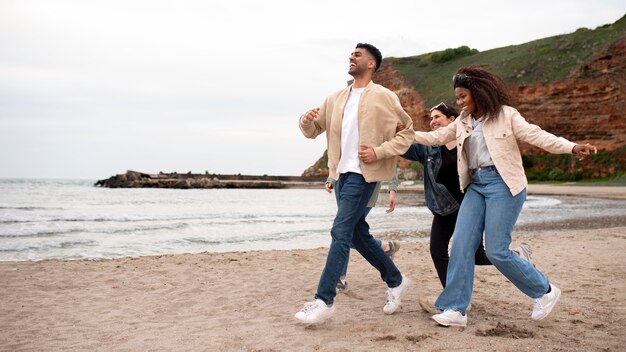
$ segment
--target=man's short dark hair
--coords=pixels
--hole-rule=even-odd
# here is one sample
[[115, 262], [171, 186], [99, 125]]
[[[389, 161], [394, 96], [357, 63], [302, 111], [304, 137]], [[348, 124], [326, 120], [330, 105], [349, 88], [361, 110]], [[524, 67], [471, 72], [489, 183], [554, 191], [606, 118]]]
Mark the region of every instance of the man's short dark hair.
[[367, 43], [358, 43], [355, 48], [361, 48], [365, 49], [375, 58], [376, 62], [376, 67], [375, 71], [377, 71], [381, 65], [382, 61], [382, 55], [379, 49], [372, 45]]

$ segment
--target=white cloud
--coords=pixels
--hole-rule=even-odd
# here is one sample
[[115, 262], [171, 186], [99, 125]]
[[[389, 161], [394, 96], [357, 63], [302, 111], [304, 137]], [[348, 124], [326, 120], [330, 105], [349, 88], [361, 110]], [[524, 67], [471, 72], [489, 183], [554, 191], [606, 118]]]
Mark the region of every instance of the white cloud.
[[264, 1], [242, 0], [213, 2], [201, 1], [60, 1], [6, 0], [0, 2], [0, 177], [59, 177], [100, 178], [132, 168], [147, 172], [170, 171], [297, 175], [316, 160], [325, 148], [323, 136], [314, 141], [304, 139], [297, 127], [296, 118], [308, 108], [319, 105], [327, 95], [347, 84], [347, 58], [357, 41], [370, 42], [379, 47], [385, 56], [408, 56], [463, 45], [485, 50], [613, 22], [624, 14], [624, 5], [617, 1], [545, 1], [507, 2], [491, 0], [422, 2], [405, 0], [391, 2], [369, 1]]

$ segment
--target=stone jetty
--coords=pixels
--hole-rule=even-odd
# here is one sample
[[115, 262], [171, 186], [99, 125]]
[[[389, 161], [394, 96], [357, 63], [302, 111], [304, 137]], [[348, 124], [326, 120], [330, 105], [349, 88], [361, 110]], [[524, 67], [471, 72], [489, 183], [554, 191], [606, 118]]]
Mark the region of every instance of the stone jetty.
[[211, 174], [207, 172], [203, 174], [185, 173], [164, 173], [152, 174], [129, 170], [125, 173], [112, 176], [106, 179], [98, 180], [93, 186], [113, 188], [159, 188], [192, 189], [233, 188], [322, 188], [326, 178], [322, 177], [298, 176], [274, 176], [264, 175], [260, 176], [239, 174], [235, 175]]

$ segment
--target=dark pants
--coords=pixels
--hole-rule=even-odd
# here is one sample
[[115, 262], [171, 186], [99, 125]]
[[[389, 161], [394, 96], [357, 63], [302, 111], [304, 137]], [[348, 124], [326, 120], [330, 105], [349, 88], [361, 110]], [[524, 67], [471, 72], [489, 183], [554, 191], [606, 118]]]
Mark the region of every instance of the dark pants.
[[[448, 247], [455, 228], [458, 212], [458, 210], [453, 213], [446, 216], [435, 214], [432, 223], [430, 241], [430, 251], [433, 262], [439, 278], [443, 287], [446, 287], [447, 270], [449, 259]], [[482, 240], [475, 256], [475, 265], [492, 265], [486, 255]]]

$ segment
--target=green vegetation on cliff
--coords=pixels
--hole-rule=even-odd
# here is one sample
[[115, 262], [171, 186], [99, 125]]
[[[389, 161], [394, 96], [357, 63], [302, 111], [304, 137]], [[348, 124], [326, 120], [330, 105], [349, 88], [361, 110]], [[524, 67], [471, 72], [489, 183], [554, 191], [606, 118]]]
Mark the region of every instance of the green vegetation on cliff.
[[598, 154], [589, 156], [583, 162], [576, 162], [574, 156], [567, 154], [546, 154], [524, 155], [522, 157], [526, 174], [529, 181], [576, 181], [594, 179], [611, 178], [624, 176], [624, 160], [626, 160], [626, 146], [623, 146], [611, 152], [602, 150], [598, 151]]
[[[510, 86], [545, 85], [567, 78], [593, 81], [598, 78], [602, 81], [604, 75], [610, 75], [611, 83], [623, 76], [622, 54], [623, 40], [626, 36], [626, 15], [618, 21], [592, 29], [580, 28], [572, 33], [545, 38], [522, 44], [498, 48], [482, 52], [465, 46], [410, 57], [394, 58], [385, 58], [408, 84], [413, 86], [422, 98], [426, 107], [433, 106], [442, 101], [454, 104], [454, 96], [451, 79], [459, 67], [466, 65], [488, 64]], [[531, 182], [554, 181], [568, 182], [584, 180], [619, 180], [617, 181], [604, 181], [622, 185], [626, 176], [626, 147], [619, 136], [623, 135], [623, 125], [617, 120], [621, 115], [615, 113], [612, 104], [616, 106], [624, 102], [622, 84], [615, 87], [603, 87], [601, 83], [599, 87], [591, 86], [581, 87], [597, 93], [608, 91], [617, 92], [608, 103], [612, 106], [606, 111], [598, 111], [597, 117], [582, 113], [577, 117], [584, 122], [575, 134], [578, 140], [590, 139], [583, 130], [597, 123], [611, 123], [612, 128], [620, 132], [594, 135], [610, 146], [580, 162], [570, 155], [555, 155], [536, 150], [526, 151], [523, 156], [523, 162], [527, 177]], [[324, 169], [327, 161], [325, 154], [310, 170], [319, 173]], [[601, 65], [612, 63], [608, 70], [587, 67], [602, 60]], [[404, 168], [416, 170], [421, 176], [421, 164], [413, 162]], [[553, 122], [561, 116], [542, 116]], [[587, 103], [578, 100], [573, 105]], [[598, 102], [589, 101], [591, 107]], [[570, 125], [569, 134], [574, 130]], [[590, 95], [587, 99], [596, 99]]]
[[426, 106], [432, 106], [441, 101], [453, 102], [453, 92], [451, 86], [451, 78], [458, 68], [465, 65], [480, 64], [492, 65], [493, 72], [499, 75], [509, 84], [518, 85], [551, 82], [565, 78], [571, 71], [587, 61], [626, 34], [626, 16], [624, 16], [614, 23], [601, 26], [594, 29], [581, 28], [572, 33], [545, 38], [519, 45], [515, 45], [479, 52], [466, 46], [415, 56], [399, 58], [386, 58], [405, 79], [416, 88], [425, 101]]

